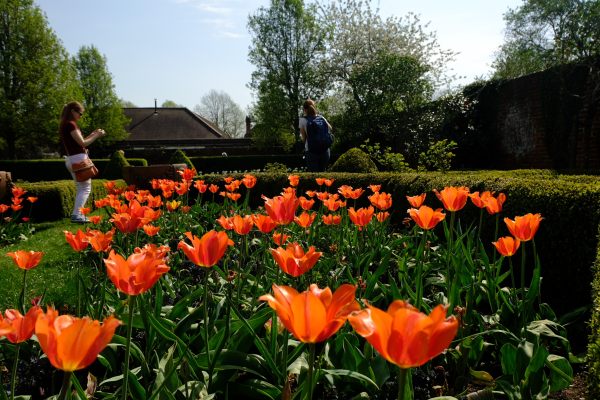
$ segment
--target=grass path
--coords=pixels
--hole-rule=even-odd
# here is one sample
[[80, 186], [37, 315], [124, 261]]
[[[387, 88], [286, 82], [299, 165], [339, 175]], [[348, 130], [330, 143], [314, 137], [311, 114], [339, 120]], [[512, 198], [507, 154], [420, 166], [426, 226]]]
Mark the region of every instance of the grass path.
[[18, 250], [27, 250], [42, 251], [44, 255], [39, 265], [35, 268], [27, 272], [27, 288], [25, 300], [28, 308], [33, 298], [44, 295], [44, 304], [54, 304], [56, 308], [61, 308], [68, 304], [74, 304], [76, 292], [76, 283], [73, 268], [78, 259], [79, 255], [73, 251], [66, 241], [63, 231], [69, 230], [74, 232], [83, 227], [72, 223], [67, 219], [57, 221], [35, 224], [35, 234], [27, 240], [8, 246], [0, 248], [0, 311], [10, 308], [17, 308], [19, 293], [20, 295], [23, 279], [23, 271], [18, 268], [10, 257], [6, 256], [7, 252]]

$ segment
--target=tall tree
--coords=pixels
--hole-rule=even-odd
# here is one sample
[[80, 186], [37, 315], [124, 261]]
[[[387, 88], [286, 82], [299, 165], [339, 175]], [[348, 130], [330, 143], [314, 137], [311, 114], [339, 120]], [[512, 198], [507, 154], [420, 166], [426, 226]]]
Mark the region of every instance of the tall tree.
[[524, 0], [522, 5], [509, 11], [503, 16], [506, 23], [506, 37], [505, 42], [500, 49], [493, 64], [494, 76], [500, 78], [512, 78], [542, 70], [557, 65], [575, 61], [581, 61], [600, 54], [600, 0]]
[[34, 5], [32, 0], [1, 0], [0, 5], [0, 147], [3, 157], [14, 158], [23, 158], [39, 156], [42, 151], [55, 150], [58, 139], [58, 117], [65, 103], [80, 96], [76, 73], [67, 53], [48, 24], [46, 18], [38, 7]]
[[121, 102], [116, 94], [111, 74], [108, 70], [106, 59], [94, 45], [81, 47], [73, 60], [75, 64], [83, 94], [83, 101], [86, 108], [86, 114], [81, 124], [83, 130], [91, 130], [102, 127], [107, 133], [101, 140], [100, 144], [109, 144], [126, 136], [125, 126], [129, 122], [122, 109]]
[[166, 108], [182, 108], [183, 106], [171, 100], [166, 100], [162, 103], [161, 107]]
[[306, 7], [302, 0], [271, 0], [270, 7], [260, 7], [257, 12], [249, 17], [248, 27], [252, 36], [252, 41], [249, 53], [249, 60], [256, 68], [252, 75], [250, 87], [257, 92], [257, 105], [259, 110], [264, 109], [264, 104], [280, 103], [284, 111], [284, 115], [277, 119], [258, 111], [255, 115], [258, 123], [267, 123], [271, 125], [276, 121], [279, 126], [274, 131], [289, 130], [298, 134], [298, 120], [303, 100], [309, 97], [318, 97], [326, 90], [326, 80], [319, 72], [317, 67], [324, 56], [324, 46], [325, 32], [316, 19], [316, 9], [313, 5]]
[[245, 132], [245, 114], [237, 103], [225, 92], [212, 89], [201, 98], [200, 104], [195, 106], [194, 111], [201, 115], [210, 121], [230, 137], [234, 138], [243, 136]]

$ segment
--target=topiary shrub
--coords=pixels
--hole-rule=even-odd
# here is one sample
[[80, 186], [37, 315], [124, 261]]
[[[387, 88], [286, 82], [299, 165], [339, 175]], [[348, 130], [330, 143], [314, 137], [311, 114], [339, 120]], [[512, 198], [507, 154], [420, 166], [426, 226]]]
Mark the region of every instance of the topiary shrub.
[[179, 149], [174, 152], [169, 161], [170, 164], [181, 164], [185, 163], [189, 169], [195, 169], [194, 165], [188, 156], [180, 149]]
[[125, 157], [123, 150], [117, 150], [112, 154], [110, 159], [105, 168], [101, 176], [104, 179], [114, 180], [123, 178], [123, 174], [122, 169], [126, 166], [131, 166]]
[[378, 170], [375, 164], [365, 152], [358, 148], [352, 148], [340, 156], [334, 164], [330, 167], [330, 171], [337, 172], [345, 172], [368, 173], [377, 172]]

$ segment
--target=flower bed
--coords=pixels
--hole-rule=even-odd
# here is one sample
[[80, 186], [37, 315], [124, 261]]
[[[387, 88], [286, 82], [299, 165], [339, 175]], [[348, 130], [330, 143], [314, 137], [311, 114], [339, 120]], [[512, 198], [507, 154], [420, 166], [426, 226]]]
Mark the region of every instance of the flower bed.
[[[468, 387], [487, 392], [502, 392], [511, 398], [545, 396], [571, 383], [570, 345], [550, 306], [540, 301], [542, 269], [535, 242], [538, 227], [545, 222], [535, 210], [501, 219], [506, 196], [502, 193], [474, 192], [463, 186], [440, 187], [434, 192], [416, 193], [399, 203], [375, 184], [356, 189], [324, 178], [305, 180], [290, 175], [288, 187], [279, 195], [264, 196], [261, 209], [248, 208], [257, 180], [251, 176], [212, 184], [194, 179], [194, 171], [183, 171], [181, 182], [155, 180], [152, 191], [126, 191], [107, 184], [108, 196], [95, 202], [94, 226], [89, 230], [65, 233], [68, 244], [82, 256], [71, 277], [79, 284], [77, 303], [61, 317], [50, 307], [29, 307], [25, 289], [16, 310], [5, 313], [0, 329], [13, 345], [2, 343], [16, 359], [22, 346], [31, 354], [45, 353], [54, 367], [65, 371], [64, 394], [71, 383], [83, 396], [81, 369], [94, 376], [96, 397], [155, 398], [159, 396], [198, 397], [209, 394], [234, 398], [279, 398], [296, 393], [306, 398], [350, 398], [366, 391], [372, 398], [458, 396]], [[13, 252], [15, 263], [25, 271], [29, 268], [44, 268], [38, 254]], [[388, 223], [392, 212], [407, 221], [403, 229], [393, 231]], [[480, 236], [486, 226], [494, 231], [494, 244]], [[40, 346], [29, 339], [35, 332]], [[89, 340], [76, 340], [82, 331]]]

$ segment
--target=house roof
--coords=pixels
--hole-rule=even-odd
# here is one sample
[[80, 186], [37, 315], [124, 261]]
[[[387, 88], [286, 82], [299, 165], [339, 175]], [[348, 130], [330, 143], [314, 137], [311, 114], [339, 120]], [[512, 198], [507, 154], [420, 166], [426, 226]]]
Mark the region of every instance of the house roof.
[[161, 108], [148, 107], [146, 108], [123, 108], [124, 114], [131, 119], [130, 124], [126, 127], [126, 131], [130, 134], [126, 141], [145, 141], [168, 140], [178, 141], [183, 140], [216, 139], [227, 138], [227, 135], [202, 117], [186, 108]]

